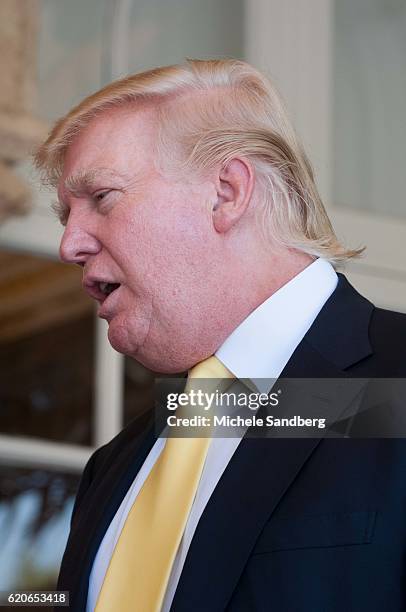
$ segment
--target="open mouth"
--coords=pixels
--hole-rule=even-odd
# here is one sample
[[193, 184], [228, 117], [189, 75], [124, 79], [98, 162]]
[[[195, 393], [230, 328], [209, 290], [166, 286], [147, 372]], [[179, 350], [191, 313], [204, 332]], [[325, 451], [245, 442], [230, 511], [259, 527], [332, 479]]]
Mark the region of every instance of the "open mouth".
[[84, 281], [83, 286], [86, 291], [89, 295], [100, 303], [103, 303], [107, 298], [109, 296], [121, 286], [121, 284], [107, 281], [92, 280], [88, 279]]
[[120, 285], [119, 283], [103, 282], [99, 282], [98, 284], [100, 292], [106, 296], [110, 295], [112, 293], [121, 286]]

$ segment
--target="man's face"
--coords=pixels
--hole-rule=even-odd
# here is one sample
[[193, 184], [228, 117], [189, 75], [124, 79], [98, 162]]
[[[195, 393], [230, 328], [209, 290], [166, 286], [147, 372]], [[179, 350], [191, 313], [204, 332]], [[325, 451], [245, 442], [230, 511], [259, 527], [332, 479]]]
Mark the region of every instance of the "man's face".
[[154, 167], [155, 135], [155, 115], [153, 110], [132, 111], [115, 109], [96, 118], [85, 128], [68, 148], [58, 191], [60, 201], [66, 206], [66, 226], [60, 248], [61, 257], [65, 262], [82, 264], [84, 288], [100, 303], [98, 314], [109, 322], [108, 337], [114, 349], [132, 356], [151, 369], [169, 372], [181, 371], [214, 352], [221, 340], [222, 318], [216, 314], [221, 306], [222, 278], [216, 272], [220, 238], [213, 228], [210, 202], [215, 196], [215, 186], [208, 181], [191, 181], [182, 176], [169, 178], [159, 173]]

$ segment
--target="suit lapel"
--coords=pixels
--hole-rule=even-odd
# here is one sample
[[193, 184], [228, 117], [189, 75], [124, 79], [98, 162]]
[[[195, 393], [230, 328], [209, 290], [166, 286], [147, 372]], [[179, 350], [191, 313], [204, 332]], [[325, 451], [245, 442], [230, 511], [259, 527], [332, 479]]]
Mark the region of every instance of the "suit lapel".
[[[199, 522], [188, 553], [171, 608], [173, 612], [200, 611], [222, 612], [226, 609], [250, 555], [265, 524], [271, 517], [280, 500], [320, 442], [321, 438], [284, 439], [280, 438], [251, 438], [246, 436], [241, 442], [221, 478]], [[337, 288], [292, 356], [280, 378], [321, 378], [342, 379], [349, 375], [344, 370], [371, 353], [367, 330], [373, 306], [358, 294], [341, 275]], [[341, 402], [335, 402], [336, 418], [360, 389], [358, 384], [343, 387], [346, 396], [340, 395]], [[333, 396], [334, 391], [332, 386], [329, 392]]]
[[338, 274], [338, 284], [336, 289], [327, 301], [308, 332], [305, 338], [320, 354], [325, 359], [335, 365], [341, 370], [345, 370], [370, 355], [372, 351], [368, 332], [370, 321], [374, 308], [373, 304], [357, 292], [342, 274]]
[[[130, 486], [146, 458], [156, 439], [154, 428], [150, 428], [141, 439], [135, 438], [120, 451], [117, 447], [113, 447], [113, 456], [107, 457], [105, 461], [106, 470], [101, 469], [89, 489], [89, 495], [83, 501], [73, 524], [61, 568], [60, 578], [63, 582], [63, 589], [71, 591], [71, 605], [73, 610], [85, 610], [87, 597], [89, 576], [97, 550], [111, 522]], [[65, 559], [68, 561], [65, 566]]]

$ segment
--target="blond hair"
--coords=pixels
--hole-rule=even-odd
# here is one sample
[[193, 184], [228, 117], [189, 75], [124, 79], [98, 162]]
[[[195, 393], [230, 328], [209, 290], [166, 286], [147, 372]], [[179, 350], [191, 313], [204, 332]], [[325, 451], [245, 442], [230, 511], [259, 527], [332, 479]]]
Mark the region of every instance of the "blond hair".
[[85, 99], [55, 124], [48, 138], [35, 154], [35, 162], [48, 183], [56, 185], [61, 175], [66, 150], [78, 134], [93, 118], [110, 109], [126, 105], [152, 104], [156, 108], [159, 128], [158, 148], [160, 164], [197, 171], [223, 165], [236, 156], [242, 156], [251, 161], [256, 174], [258, 187], [262, 192], [257, 212], [264, 234], [283, 245], [337, 263], [360, 254], [363, 249], [347, 250], [337, 239], [316, 187], [311, 167], [288, 119], [279, 95], [268, 79], [246, 62], [235, 60], [187, 60], [185, 64], [162, 67], [130, 76], [112, 83]]

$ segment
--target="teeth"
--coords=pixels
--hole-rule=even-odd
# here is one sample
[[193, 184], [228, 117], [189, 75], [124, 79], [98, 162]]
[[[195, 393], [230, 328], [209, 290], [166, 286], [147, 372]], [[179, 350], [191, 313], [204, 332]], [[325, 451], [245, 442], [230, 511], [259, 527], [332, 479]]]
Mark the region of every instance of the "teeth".
[[108, 288], [110, 283], [106, 282], [100, 282], [99, 285], [100, 289], [102, 292], [107, 294], [108, 292]]

